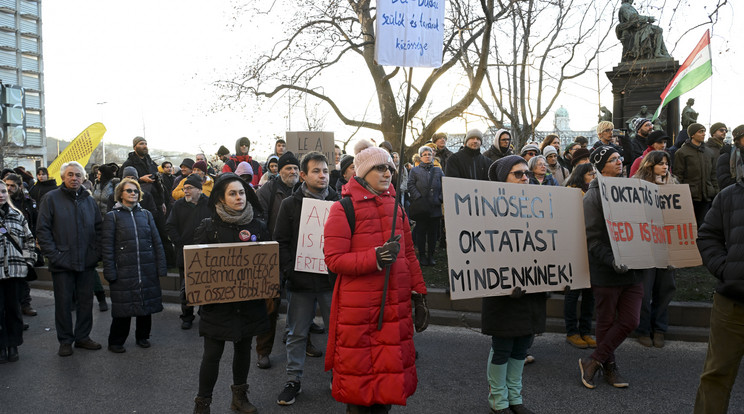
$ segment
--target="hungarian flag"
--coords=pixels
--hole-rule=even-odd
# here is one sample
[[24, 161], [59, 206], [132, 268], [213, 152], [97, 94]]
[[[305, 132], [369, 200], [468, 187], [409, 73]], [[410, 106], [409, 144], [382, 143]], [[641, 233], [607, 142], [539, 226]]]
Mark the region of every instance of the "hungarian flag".
[[684, 62], [668, 85], [660, 96], [662, 101], [660, 105], [653, 116], [652, 121], [657, 119], [663, 107], [674, 99], [691, 90], [697, 86], [712, 75], [712, 68], [709, 30], [707, 30], [692, 52]]

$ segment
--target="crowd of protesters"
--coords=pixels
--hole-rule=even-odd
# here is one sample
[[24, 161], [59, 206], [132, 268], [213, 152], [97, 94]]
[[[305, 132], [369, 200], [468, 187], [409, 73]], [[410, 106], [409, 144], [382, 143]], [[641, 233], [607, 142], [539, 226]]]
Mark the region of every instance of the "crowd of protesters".
[[[564, 312], [567, 343], [594, 352], [578, 361], [582, 385], [595, 389], [599, 373], [612, 387], [628, 387], [618, 368], [614, 350], [631, 334], [644, 346], [662, 348], [668, 325], [668, 306], [674, 295], [676, 269], [631, 269], [615, 261], [605, 224], [596, 176], [634, 177], [659, 185], [688, 183], [703, 242], [700, 247], [706, 265], [721, 280], [713, 309], [744, 301], [726, 258], [738, 263], [738, 256], [719, 244], [742, 243], [740, 235], [722, 227], [744, 188], [744, 125], [733, 130], [733, 144], [724, 145], [727, 126], [716, 122], [706, 143], [704, 125], [690, 124], [679, 147], [666, 148], [670, 138], [646, 119], [634, 119], [631, 134], [618, 134], [612, 122], [600, 121], [593, 149], [581, 138], [562, 148], [558, 134], [517, 148], [509, 130], [496, 131], [493, 144], [482, 153], [483, 135], [478, 129], [468, 131], [458, 152], [447, 149], [447, 134], [437, 133], [407, 162], [387, 143], [358, 142], [353, 156], [336, 147], [334, 161], [315, 151], [298, 160], [280, 138], [264, 165], [251, 157], [249, 138], [237, 139], [234, 153], [221, 145], [214, 167], [203, 153], [182, 160], [177, 170], [169, 160], [157, 165], [150, 157], [146, 139], [137, 136], [125, 163], [95, 166], [88, 172], [76, 161], [61, 165], [59, 186], [43, 166], [34, 177], [22, 168], [3, 171], [0, 183], [0, 221], [5, 261], [0, 273], [0, 364], [18, 361], [25, 316], [35, 316], [28, 283], [35, 267], [47, 263], [53, 279], [58, 355], [71, 356], [74, 348], [98, 351], [103, 346], [91, 339], [93, 296], [102, 312], [110, 310], [96, 268], [102, 260], [103, 276], [109, 285], [112, 320], [106, 349], [123, 354], [134, 316], [136, 346], [148, 349], [153, 314], [163, 310], [159, 277], [177, 267], [181, 282], [181, 329], [192, 329], [197, 313], [186, 301], [183, 246], [199, 243], [225, 243], [275, 240], [279, 243], [282, 293], [288, 304], [286, 327], [282, 333], [287, 359], [287, 380], [276, 399], [278, 405], [292, 405], [301, 391], [305, 358], [324, 355], [312, 344], [310, 333], [328, 333], [325, 366], [333, 372], [332, 394], [351, 413], [383, 413], [405, 402], [417, 387], [413, 333], [427, 329], [428, 312], [421, 266], [436, 266], [436, 250], [444, 245], [442, 177], [531, 185], [563, 186], [579, 189], [583, 197], [591, 288], [565, 291]], [[255, 336], [258, 368], [270, 369], [280, 298], [203, 305], [197, 310], [204, 348], [194, 413], [208, 413], [226, 341], [234, 343], [231, 410], [248, 413], [258, 411], [247, 398], [252, 341]], [[535, 360], [528, 352], [536, 335], [545, 331], [547, 295], [514, 289], [510, 295], [483, 299], [482, 332], [492, 338], [487, 370], [488, 404], [493, 413], [530, 413], [521, 396], [523, 365]], [[329, 276], [294, 271], [303, 199], [334, 201], [325, 230], [325, 255]], [[721, 412], [721, 402], [712, 396], [730, 389], [734, 379], [723, 362], [742, 357], [726, 348], [731, 342], [724, 317], [718, 317], [715, 344], [713, 329], [695, 412]], [[397, 192], [401, 192], [401, 213], [393, 215]], [[325, 327], [317, 326], [312, 319], [319, 308]], [[726, 199], [719, 201], [715, 194], [726, 188]], [[381, 297], [385, 305], [378, 330]], [[382, 291], [387, 269], [391, 278]], [[720, 411], [704, 411], [715, 403]], [[591, 336], [594, 316], [596, 337]]]

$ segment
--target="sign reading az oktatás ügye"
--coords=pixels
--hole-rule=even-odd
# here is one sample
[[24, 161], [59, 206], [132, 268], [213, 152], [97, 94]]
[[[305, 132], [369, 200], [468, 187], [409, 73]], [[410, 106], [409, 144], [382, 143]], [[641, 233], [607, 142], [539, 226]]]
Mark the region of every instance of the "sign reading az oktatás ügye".
[[574, 289], [590, 287], [585, 230], [581, 192], [577, 189], [551, 186], [538, 186], [479, 181], [444, 177], [443, 188], [450, 289], [452, 300], [478, 297], [508, 295], [517, 287], [529, 293], [561, 290], [568, 286]]
[[184, 255], [186, 290], [186, 297], [189, 305], [201, 305], [213, 303], [221, 303], [279, 297], [279, 254], [277, 242], [249, 242], [247, 243], [233, 243], [190, 245], [184, 246]]

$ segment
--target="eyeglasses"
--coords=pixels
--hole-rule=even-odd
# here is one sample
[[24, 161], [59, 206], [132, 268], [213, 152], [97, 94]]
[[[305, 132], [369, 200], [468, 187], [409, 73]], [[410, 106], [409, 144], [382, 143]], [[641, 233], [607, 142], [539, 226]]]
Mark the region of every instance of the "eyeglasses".
[[509, 174], [513, 174], [516, 179], [521, 179], [530, 171], [528, 170], [521, 170], [517, 171], [509, 172]]
[[128, 189], [124, 189], [124, 191], [130, 194], [139, 194], [140, 192], [140, 191], [136, 189], [126, 188]]
[[382, 165], [377, 165], [373, 167], [373, 171], [374, 170], [381, 173], [388, 171], [392, 174], [395, 172], [394, 168], [391, 167], [385, 164], [380, 164]]
[[587, 174], [591, 176], [596, 176], [596, 172], [594, 171], [590, 171], [585, 174]]
[[612, 157], [607, 160], [608, 163], [618, 162], [619, 161], [621, 162], [625, 159], [621, 156], [617, 156], [619, 157]]

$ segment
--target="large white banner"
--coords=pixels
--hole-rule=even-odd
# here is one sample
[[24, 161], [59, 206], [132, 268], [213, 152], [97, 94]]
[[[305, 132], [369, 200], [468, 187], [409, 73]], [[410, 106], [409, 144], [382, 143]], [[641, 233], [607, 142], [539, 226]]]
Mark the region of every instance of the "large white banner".
[[670, 265], [680, 268], [702, 265], [702, 260], [696, 245], [697, 225], [688, 184], [666, 185], [658, 185], [634, 178], [603, 177], [598, 174], [602, 205], [615, 261], [627, 265], [630, 269], [664, 268]]
[[300, 217], [299, 237], [297, 243], [297, 250], [294, 270], [298, 271], [325, 274], [329, 273], [325, 263], [323, 250], [324, 240], [324, 227], [332, 205], [333, 201], [318, 200], [306, 197], [304, 197]]
[[451, 300], [479, 297], [509, 295], [516, 286], [528, 292], [538, 292], [562, 290], [567, 286], [576, 289], [590, 287], [588, 257], [581, 191], [573, 188], [501, 183], [443, 177], [443, 186], [448, 264]]
[[446, 0], [377, 0], [375, 59], [379, 65], [409, 67], [432, 67], [436, 68], [442, 66], [442, 53], [444, 33], [444, 14]]

